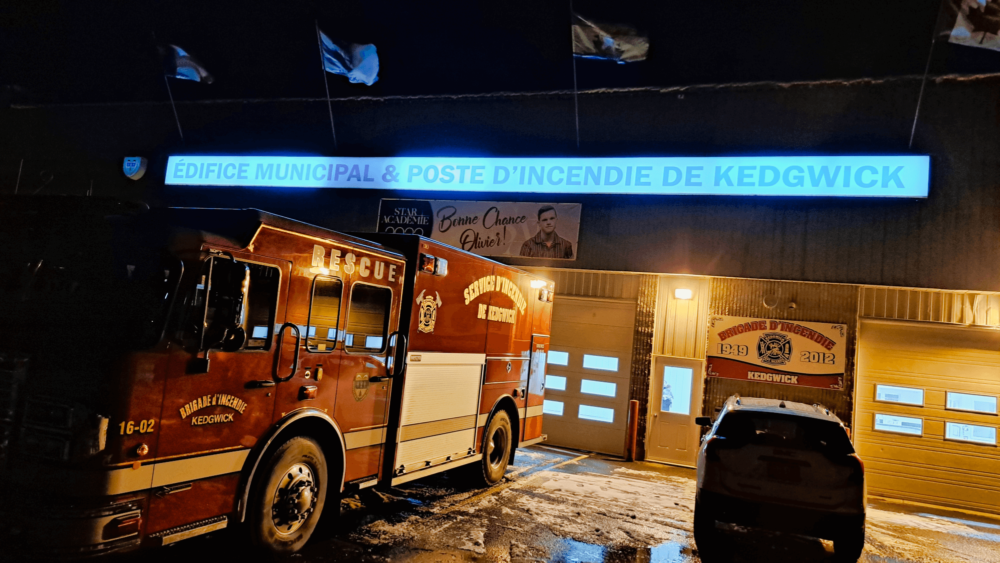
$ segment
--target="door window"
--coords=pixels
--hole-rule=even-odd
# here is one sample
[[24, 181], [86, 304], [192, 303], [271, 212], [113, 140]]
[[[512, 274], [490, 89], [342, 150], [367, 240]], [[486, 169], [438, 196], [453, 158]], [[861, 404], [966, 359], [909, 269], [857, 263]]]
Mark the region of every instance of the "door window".
[[991, 427], [960, 423], [946, 422], [946, 439], [960, 441], [964, 441], [992, 445], [997, 445], [997, 428]]
[[581, 383], [581, 393], [600, 395], [608, 397], [616, 397], [616, 383], [584, 379]]
[[556, 351], [554, 350], [550, 350], [548, 356], [548, 364], [553, 365], [567, 366], [568, 364], [569, 356], [567, 352]]
[[346, 331], [345, 348], [350, 353], [375, 354], [383, 351], [388, 330], [392, 292], [388, 288], [364, 284], [355, 284], [351, 292]]
[[555, 390], [566, 391], [566, 377], [553, 375], [545, 375], [546, 388], [550, 390]]
[[874, 429], [887, 432], [907, 434], [921, 436], [923, 420], [919, 418], [906, 417], [876, 413], [875, 419]]
[[692, 383], [694, 369], [674, 366], [665, 366], [663, 373], [663, 382], [660, 411], [686, 415], [690, 414]]
[[563, 415], [564, 409], [564, 402], [545, 399], [543, 403], [543, 414], [559, 415], [559, 416]]
[[335, 348], [337, 339], [343, 286], [341, 279], [317, 277], [314, 282], [312, 298], [310, 307], [307, 346], [310, 351], [317, 352], [329, 352]]
[[949, 391], [947, 394], [947, 409], [952, 410], [958, 410], [991, 414], [997, 414], [997, 410], [998, 400], [996, 396], [987, 396], [953, 392]]
[[583, 419], [610, 423], [614, 422], [614, 409], [581, 404], [578, 410], [578, 418]]
[[585, 354], [583, 360], [583, 367], [589, 369], [618, 372], [618, 358], [613, 357]]
[[883, 402], [891, 402], [923, 406], [924, 402], [924, 390], [920, 389], [895, 386], [876, 384], [876, 401]]
[[[242, 349], [269, 349], [274, 331], [274, 325], [280, 281], [280, 270], [272, 266], [242, 261], [237, 261], [240, 265], [247, 266], [249, 276], [244, 280], [242, 311], [237, 323], [245, 330], [247, 337]], [[216, 322], [231, 318], [239, 308], [238, 302], [234, 302], [233, 297], [218, 291], [217, 288], [225, 285], [220, 278], [224, 275], [222, 267], [212, 269], [212, 289], [206, 304], [206, 275], [202, 277], [188, 303], [188, 318], [186, 325], [195, 329], [191, 336], [197, 337], [205, 324], [211, 325]], [[211, 261], [221, 261], [230, 262], [228, 258], [213, 257]], [[214, 340], [217, 335], [213, 334], [206, 337], [208, 341]], [[205, 272], [209, 272], [209, 264], [206, 264]], [[206, 342], [208, 346], [216, 342]]]
[[250, 271], [249, 283], [245, 300], [245, 315], [244, 328], [248, 335], [248, 339], [244, 349], [269, 349], [273, 334], [275, 314], [280, 281], [280, 272], [277, 268], [253, 263], [246, 263]]

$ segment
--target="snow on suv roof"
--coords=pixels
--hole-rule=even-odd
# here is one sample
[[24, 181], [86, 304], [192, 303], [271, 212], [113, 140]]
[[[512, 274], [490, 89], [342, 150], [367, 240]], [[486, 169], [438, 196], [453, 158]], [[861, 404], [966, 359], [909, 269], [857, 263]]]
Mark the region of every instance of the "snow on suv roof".
[[741, 410], [760, 412], [792, 414], [839, 423], [843, 423], [833, 412], [821, 405], [809, 405], [802, 403], [772, 399], [749, 397], [731, 397], [728, 402], [732, 411]]

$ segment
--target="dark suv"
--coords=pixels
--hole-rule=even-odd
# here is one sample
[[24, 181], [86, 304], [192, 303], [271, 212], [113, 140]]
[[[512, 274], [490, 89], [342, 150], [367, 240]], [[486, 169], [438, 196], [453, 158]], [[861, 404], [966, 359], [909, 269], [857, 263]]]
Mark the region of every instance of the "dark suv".
[[866, 494], [863, 463], [856, 454], [841, 420], [823, 406], [768, 399], [733, 397], [728, 399], [714, 423], [707, 417], [698, 417], [697, 424], [711, 428], [703, 439], [698, 459], [694, 530], [695, 540], [702, 558], [708, 562], [725, 551], [717, 522], [761, 528], [832, 540], [837, 561], [857, 561], [864, 548]]

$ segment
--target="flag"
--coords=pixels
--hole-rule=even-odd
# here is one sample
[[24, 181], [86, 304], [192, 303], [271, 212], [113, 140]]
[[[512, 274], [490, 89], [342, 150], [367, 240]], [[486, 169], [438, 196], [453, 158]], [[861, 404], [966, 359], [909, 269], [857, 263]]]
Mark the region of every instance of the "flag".
[[593, 59], [611, 60], [620, 64], [645, 60], [649, 47], [648, 38], [641, 35], [633, 28], [625, 25], [596, 23], [573, 13], [572, 35], [574, 56]]
[[955, 22], [949, 33], [949, 42], [958, 44], [995, 50], [1000, 50], [1000, 0], [946, 0], [945, 7], [955, 18]]
[[165, 74], [169, 77], [211, 84], [214, 80], [211, 74], [196, 60], [192, 57], [183, 49], [175, 45], [169, 45], [164, 57]]
[[331, 73], [346, 76], [351, 83], [362, 83], [370, 86], [378, 80], [379, 62], [376, 47], [371, 44], [351, 44], [345, 47], [334, 42], [321, 31], [319, 31], [324, 70]]

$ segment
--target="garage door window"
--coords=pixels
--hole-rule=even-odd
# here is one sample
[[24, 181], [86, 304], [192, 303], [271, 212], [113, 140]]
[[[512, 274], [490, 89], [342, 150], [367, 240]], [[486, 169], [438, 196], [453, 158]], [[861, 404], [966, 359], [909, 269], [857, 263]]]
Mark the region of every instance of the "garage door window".
[[585, 379], [581, 383], [581, 393], [599, 395], [609, 397], [615, 397], [616, 393], [616, 383], [605, 382]]
[[560, 401], [544, 400], [543, 407], [543, 414], [557, 415], [559, 416], [563, 415], [564, 407], [564, 403]]
[[610, 423], [614, 422], [614, 409], [599, 407], [588, 405], [579, 405], [578, 418], [583, 419]]
[[552, 365], [568, 366], [568, 353], [553, 350], [549, 350], [547, 363]]
[[990, 414], [997, 414], [998, 397], [951, 392], [947, 392], [947, 409]]
[[997, 428], [991, 427], [960, 423], [946, 422], [946, 439], [960, 441], [991, 445], [997, 445]]
[[919, 389], [886, 385], [876, 385], [876, 395], [875, 400], [881, 402], [887, 402], [923, 406], [924, 402], [924, 389]]
[[611, 357], [585, 354], [583, 360], [583, 367], [589, 369], [618, 372], [618, 358]]
[[556, 390], [565, 391], [566, 387], [566, 377], [553, 375], [546, 375], [546, 388], [549, 390]]
[[875, 430], [921, 436], [923, 419], [906, 417], [884, 414], [875, 414]]

